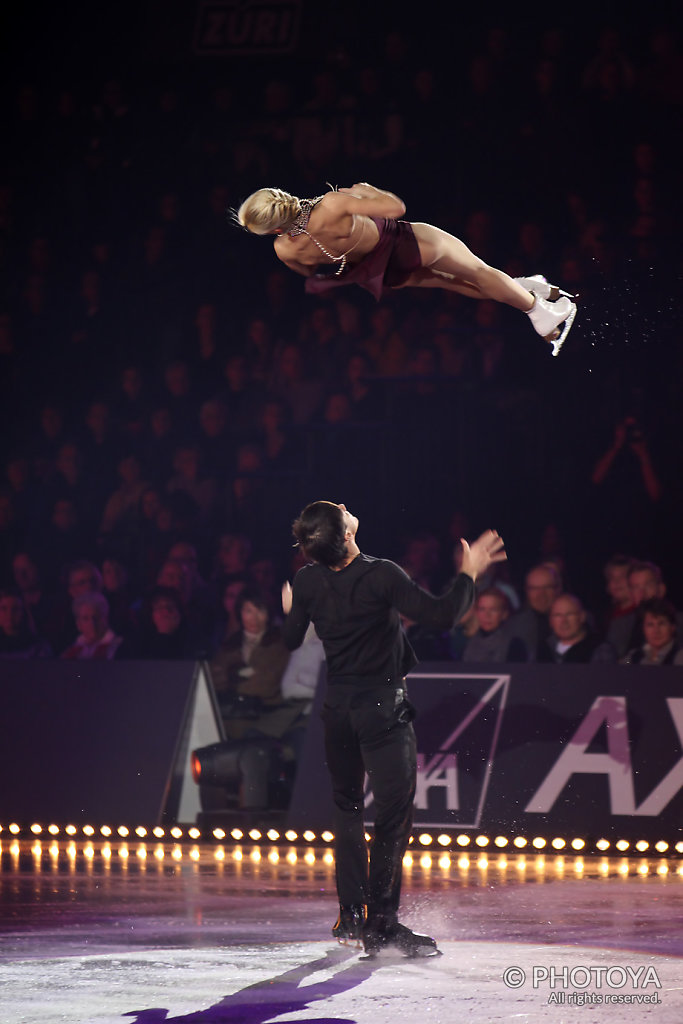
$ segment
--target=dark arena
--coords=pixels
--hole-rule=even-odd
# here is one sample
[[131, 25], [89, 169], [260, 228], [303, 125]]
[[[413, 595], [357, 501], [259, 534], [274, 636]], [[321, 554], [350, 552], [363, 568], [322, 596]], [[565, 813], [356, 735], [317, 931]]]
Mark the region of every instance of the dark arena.
[[3, 135], [0, 199], [0, 1024], [455, 1024], [679, 1024], [683, 1017], [683, 413], [682, 223], [683, 17], [679, 4], [534, 6], [238, 0], [9, 2], [2, 33]]

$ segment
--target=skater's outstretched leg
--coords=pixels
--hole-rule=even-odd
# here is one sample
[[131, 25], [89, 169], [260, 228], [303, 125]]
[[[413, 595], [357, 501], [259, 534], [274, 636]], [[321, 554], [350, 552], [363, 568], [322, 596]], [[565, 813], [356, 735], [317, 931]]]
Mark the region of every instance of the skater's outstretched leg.
[[540, 275], [515, 280], [505, 273], [490, 266], [470, 251], [465, 244], [454, 236], [430, 224], [414, 223], [413, 228], [419, 246], [422, 265], [406, 282], [407, 286], [440, 287], [476, 298], [492, 299], [527, 313], [536, 332], [553, 344], [553, 355], [557, 355], [576, 316], [576, 307], [566, 293], [551, 285]]
[[413, 223], [413, 228], [419, 247], [422, 267], [450, 275], [475, 288], [481, 298], [490, 299], [509, 305], [524, 312], [531, 310], [535, 301], [532, 293], [505, 273], [490, 266], [474, 254], [461, 240], [437, 227], [424, 223]]

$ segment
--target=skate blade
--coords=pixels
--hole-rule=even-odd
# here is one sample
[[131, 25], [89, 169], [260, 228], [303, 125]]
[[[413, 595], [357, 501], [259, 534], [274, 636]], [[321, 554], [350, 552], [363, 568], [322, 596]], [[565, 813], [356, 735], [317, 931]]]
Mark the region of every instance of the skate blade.
[[363, 945], [362, 940], [343, 937], [338, 937], [337, 940], [339, 945], [357, 949], [362, 949]]
[[439, 957], [443, 955], [443, 952], [437, 948], [424, 949], [424, 950], [405, 951], [395, 946], [388, 946], [378, 950], [367, 951], [362, 960], [375, 960], [379, 959], [386, 960], [423, 959]]
[[574, 305], [569, 315], [564, 323], [562, 332], [560, 334], [556, 339], [551, 339], [551, 343], [553, 348], [552, 354], [555, 358], [559, 353], [569, 332], [573, 325], [577, 311], [576, 305]]

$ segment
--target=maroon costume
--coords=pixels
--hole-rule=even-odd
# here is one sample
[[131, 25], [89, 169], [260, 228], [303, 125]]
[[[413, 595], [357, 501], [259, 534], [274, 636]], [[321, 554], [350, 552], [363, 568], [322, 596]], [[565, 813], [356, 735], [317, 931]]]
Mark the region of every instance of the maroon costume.
[[342, 273], [337, 275], [334, 265], [322, 264], [313, 276], [306, 279], [305, 290], [311, 294], [321, 294], [342, 285], [356, 284], [371, 292], [378, 301], [381, 297], [383, 290], [403, 285], [411, 274], [421, 266], [420, 252], [411, 224], [406, 221], [383, 218], [371, 218], [379, 230], [379, 240], [376, 246], [357, 263], [348, 262]]

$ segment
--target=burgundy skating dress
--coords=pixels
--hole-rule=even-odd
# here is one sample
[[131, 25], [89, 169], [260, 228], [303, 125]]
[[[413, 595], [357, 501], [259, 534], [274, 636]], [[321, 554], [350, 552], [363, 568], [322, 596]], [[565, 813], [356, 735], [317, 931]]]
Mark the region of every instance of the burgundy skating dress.
[[379, 230], [379, 240], [375, 248], [357, 263], [347, 263], [342, 273], [337, 275], [335, 264], [321, 264], [314, 275], [305, 280], [305, 292], [312, 294], [321, 294], [340, 286], [355, 284], [367, 289], [378, 301], [385, 289], [403, 285], [413, 271], [421, 266], [419, 248], [411, 224], [406, 221], [383, 218], [371, 218]]

